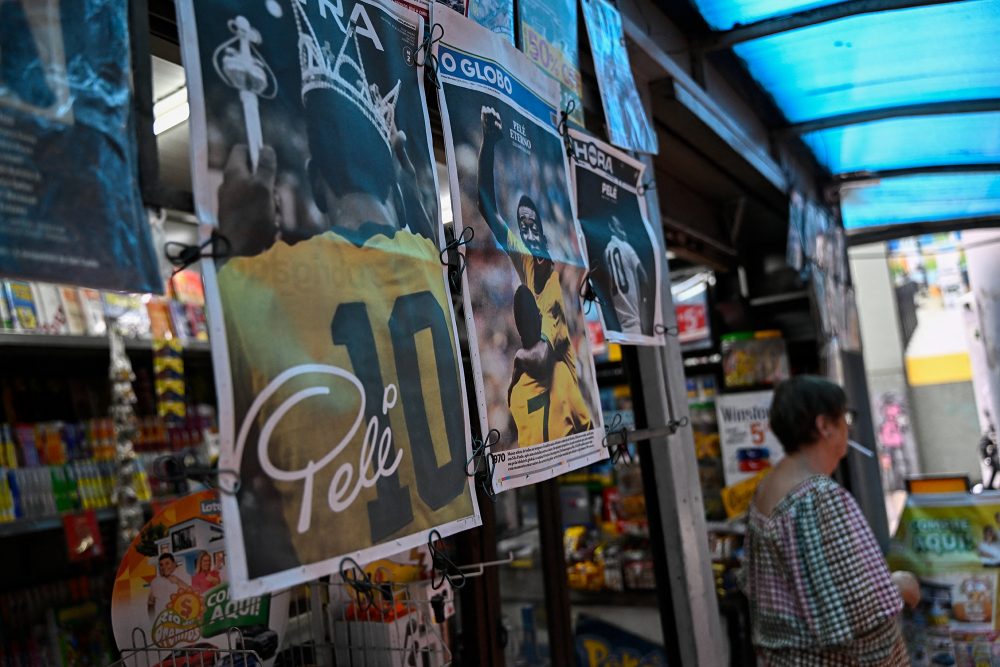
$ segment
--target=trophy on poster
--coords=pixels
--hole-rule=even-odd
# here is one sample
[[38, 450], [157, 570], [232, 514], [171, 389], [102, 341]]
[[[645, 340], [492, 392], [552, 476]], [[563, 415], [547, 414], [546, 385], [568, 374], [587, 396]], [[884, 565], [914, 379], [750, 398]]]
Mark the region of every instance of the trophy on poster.
[[248, 20], [242, 15], [228, 21], [228, 28], [235, 35], [221, 44], [213, 54], [213, 62], [216, 72], [227, 85], [239, 91], [240, 100], [242, 104], [247, 136], [247, 142], [252, 168], [256, 172], [260, 150], [263, 143], [258, 103], [258, 98], [273, 99], [277, 90], [277, 83], [274, 74], [255, 47], [262, 42], [260, 32], [251, 26]]

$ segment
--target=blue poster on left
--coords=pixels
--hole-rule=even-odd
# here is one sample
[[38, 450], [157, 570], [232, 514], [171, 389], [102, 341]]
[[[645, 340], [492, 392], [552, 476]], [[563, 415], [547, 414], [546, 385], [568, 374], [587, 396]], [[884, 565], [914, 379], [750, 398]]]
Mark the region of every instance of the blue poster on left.
[[131, 77], [127, 3], [102, 0], [6, 0], [0, 3], [0, 276], [138, 292], [162, 292], [162, 282], [138, 186], [135, 136], [131, 121]]

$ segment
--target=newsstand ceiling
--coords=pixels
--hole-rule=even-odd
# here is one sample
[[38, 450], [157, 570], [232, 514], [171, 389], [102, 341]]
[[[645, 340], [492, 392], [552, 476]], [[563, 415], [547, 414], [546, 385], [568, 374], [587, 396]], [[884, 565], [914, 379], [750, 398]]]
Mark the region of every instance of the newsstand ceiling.
[[[777, 137], [800, 137], [841, 189], [842, 218], [854, 241], [910, 235], [916, 230], [1000, 225], [1000, 0], [852, 0], [837, 2], [804, 2], [797, 0], [688, 0], [696, 6], [709, 29], [695, 50], [702, 54], [735, 54], [757, 85], [772, 98], [785, 120], [773, 129]], [[672, 3], [660, 3], [668, 14]]]

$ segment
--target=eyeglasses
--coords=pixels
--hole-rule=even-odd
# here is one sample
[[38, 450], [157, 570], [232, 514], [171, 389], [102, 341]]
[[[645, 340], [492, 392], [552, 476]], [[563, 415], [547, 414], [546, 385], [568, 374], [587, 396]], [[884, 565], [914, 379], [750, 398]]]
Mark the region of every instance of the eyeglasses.
[[844, 414], [845, 421], [848, 427], [853, 427], [857, 423], [858, 415], [857, 411], [852, 409], [847, 409]]

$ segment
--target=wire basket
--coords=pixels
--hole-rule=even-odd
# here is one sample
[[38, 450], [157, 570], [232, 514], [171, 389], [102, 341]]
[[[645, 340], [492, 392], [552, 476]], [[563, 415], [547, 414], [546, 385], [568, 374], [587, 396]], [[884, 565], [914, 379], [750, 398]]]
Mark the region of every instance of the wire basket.
[[290, 590], [288, 623], [281, 647], [260, 645], [258, 638], [235, 627], [228, 631], [222, 646], [205, 643], [181, 648], [158, 647], [140, 628], [132, 632], [132, 646], [121, 651], [121, 658], [109, 667], [262, 667], [273, 660], [274, 667], [442, 667], [452, 664], [446, 620], [454, 613], [454, 601], [449, 584], [435, 591], [427, 581], [404, 584], [384, 582], [362, 586], [357, 582], [339, 580], [335, 583], [314, 581]]
[[335, 666], [340, 667], [441, 667], [451, 664], [452, 656], [449, 646], [446, 621], [454, 612], [454, 601], [448, 583], [435, 591], [427, 580], [406, 584], [380, 582], [369, 588], [360, 588], [349, 580], [330, 584], [329, 634], [333, 639]]
[[226, 646], [220, 647], [213, 644], [196, 645], [176, 648], [161, 648], [151, 643], [145, 633], [139, 629], [134, 630], [132, 638], [133, 647], [121, 651], [121, 659], [110, 667], [261, 667], [264, 663], [257, 651], [249, 648], [241, 631], [234, 628], [226, 633]]

